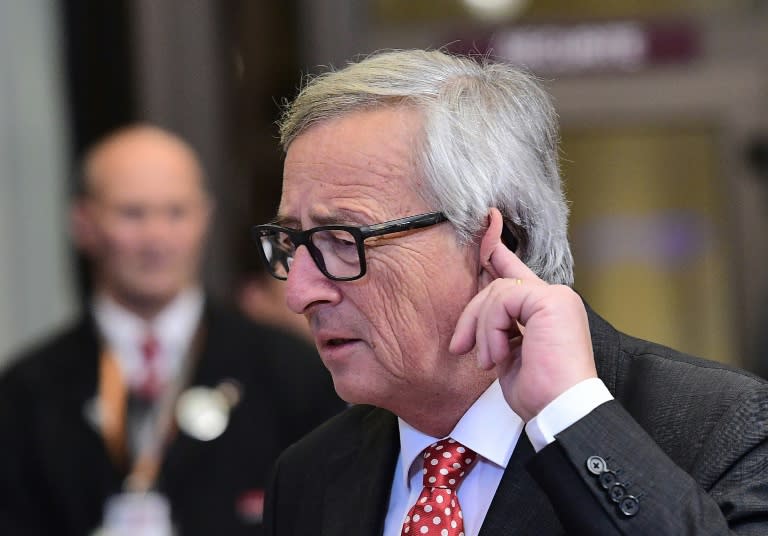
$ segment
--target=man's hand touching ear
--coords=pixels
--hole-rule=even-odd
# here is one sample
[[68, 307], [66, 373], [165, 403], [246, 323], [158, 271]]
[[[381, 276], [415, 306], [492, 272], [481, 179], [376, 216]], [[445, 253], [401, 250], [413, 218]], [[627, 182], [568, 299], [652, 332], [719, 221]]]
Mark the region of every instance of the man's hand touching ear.
[[512, 409], [527, 423], [548, 404], [569, 388], [586, 379], [597, 377], [586, 310], [580, 297], [569, 287], [562, 285], [551, 285], [538, 278], [523, 262], [501, 242], [502, 217], [497, 208], [491, 208], [489, 216], [489, 226], [480, 245], [480, 259], [484, 269], [481, 275], [481, 290], [467, 305], [457, 323], [450, 349], [454, 354], [464, 354], [476, 346], [478, 365], [488, 371], [495, 367], [505, 398]]

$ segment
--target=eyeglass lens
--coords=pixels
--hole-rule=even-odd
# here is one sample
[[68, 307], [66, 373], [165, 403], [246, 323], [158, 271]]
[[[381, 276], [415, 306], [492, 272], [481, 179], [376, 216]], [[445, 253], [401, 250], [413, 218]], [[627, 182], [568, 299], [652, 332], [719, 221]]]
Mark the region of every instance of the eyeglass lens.
[[[309, 239], [311, 243], [310, 252], [318, 267], [333, 277], [345, 278], [358, 276], [361, 270], [358, 247], [354, 235], [344, 230], [319, 230], [312, 233]], [[286, 278], [296, 252], [296, 247], [289, 234], [279, 231], [275, 231], [261, 238], [261, 244], [273, 275], [282, 278]]]

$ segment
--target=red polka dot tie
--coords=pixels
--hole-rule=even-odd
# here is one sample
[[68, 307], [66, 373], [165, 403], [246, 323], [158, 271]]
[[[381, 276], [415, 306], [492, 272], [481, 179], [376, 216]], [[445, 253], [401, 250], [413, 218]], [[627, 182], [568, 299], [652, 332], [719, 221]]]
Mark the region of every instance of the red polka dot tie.
[[477, 457], [476, 453], [448, 437], [433, 444], [424, 450], [423, 456], [424, 460], [423, 481], [424, 487], [415, 505], [410, 509], [403, 525], [401, 535], [416, 536], [425, 535], [442, 536], [464, 536], [462, 512], [455, 492]]

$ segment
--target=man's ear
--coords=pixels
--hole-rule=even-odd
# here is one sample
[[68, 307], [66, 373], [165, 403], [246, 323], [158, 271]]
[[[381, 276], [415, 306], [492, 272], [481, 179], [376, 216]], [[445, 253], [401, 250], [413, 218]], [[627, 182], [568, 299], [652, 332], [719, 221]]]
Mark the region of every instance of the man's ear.
[[93, 207], [87, 200], [79, 199], [72, 204], [70, 210], [70, 233], [73, 241], [78, 250], [86, 253], [90, 253], [95, 249], [96, 240], [95, 225], [93, 221]]
[[490, 208], [487, 218], [488, 225], [481, 239], [480, 248], [480, 268], [481, 286], [485, 286], [497, 276], [490, 263], [490, 258], [493, 252], [498, 246], [502, 239], [504, 223], [500, 212], [496, 207]]

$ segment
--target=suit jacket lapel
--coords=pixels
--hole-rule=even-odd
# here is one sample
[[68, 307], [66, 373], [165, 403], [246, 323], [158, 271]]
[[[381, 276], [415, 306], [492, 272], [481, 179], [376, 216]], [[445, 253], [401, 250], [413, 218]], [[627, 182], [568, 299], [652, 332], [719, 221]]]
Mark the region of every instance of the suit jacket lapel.
[[[228, 362], [225, 355], [214, 355], [213, 349], [227, 348], [221, 339], [223, 334], [215, 320], [213, 311], [207, 299], [198, 330], [203, 330], [199, 334], [202, 338], [199, 346], [194, 354], [185, 357], [193, 360], [191, 374], [186, 385], [182, 386], [180, 394], [192, 386], [214, 386], [224, 379], [233, 375], [227, 368]], [[206, 442], [195, 439], [175, 429], [161, 462], [160, 482], [161, 487], [182, 486], [188, 481], [193, 482], [199, 479], [199, 474], [188, 469], [213, 458], [210, 453], [216, 449], [215, 441]]]
[[398, 431], [396, 418], [390, 413], [379, 408], [372, 410], [364, 422], [362, 429], [363, 433], [358, 444], [348, 446], [346, 450], [338, 454], [328, 465], [328, 474], [326, 492], [324, 499], [322, 534], [326, 536], [344, 536], [352, 534], [369, 535], [373, 536], [382, 534], [384, 522], [389, 501], [392, 478], [399, 451]]
[[620, 349], [619, 334], [612, 326], [591, 309], [586, 302], [584, 304], [587, 311], [594, 356], [598, 375], [605, 384], [609, 391], [615, 395], [617, 389], [618, 359], [616, 355]]
[[546, 496], [540, 489], [525, 468], [526, 463], [536, 454], [527, 437], [524, 433], [520, 438], [511, 457], [480, 531], [479, 536], [489, 536], [513, 534], [536, 534], [541, 536], [562, 534], [563, 530]]
[[[72, 484], [67, 487], [71, 502], [83, 504], [84, 511], [101, 513], [103, 497], [118, 491], [125, 474], [123, 469], [115, 467], [111, 461], [100, 433], [97, 410], [98, 370], [100, 343], [92, 317], [86, 314], [82, 317], [73, 331], [59, 349], [61, 358], [51, 376], [56, 379], [56, 390], [44, 397], [43, 418], [48, 421], [40, 428], [46, 435], [43, 458], [53, 465], [65, 483]], [[90, 460], [84, 464], [71, 464], [72, 459]]]

